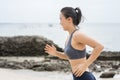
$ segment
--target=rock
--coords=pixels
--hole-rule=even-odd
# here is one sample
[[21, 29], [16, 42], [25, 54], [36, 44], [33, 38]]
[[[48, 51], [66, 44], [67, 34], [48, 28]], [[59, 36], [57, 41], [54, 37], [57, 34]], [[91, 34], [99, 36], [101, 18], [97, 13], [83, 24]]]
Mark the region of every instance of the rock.
[[101, 64], [101, 68], [105, 69], [106, 68], [110, 68], [112, 66], [108, 66], [107, 62], [106, 64]]
[[6, 59], [4, 60], [5, 59], [0, 59], [0, 67], [4, 67], [6, 64], [7, 60]]
[[52, 45], [56, 45], [54, 46], [56, 47], [58, 51], [63, 51], [63, 49], [59, 47], [59, 46], [54, 43], [53, 42], [53, 41], [41, 36], [18, 36], [14, 37], [0, 37], [0, 56], [38, 56], [47, 55], [49, 54], [45, 53], [44, 48], [46, 44]]
[[118, 69], [119, 67], [119, 65], [112, 65], [113, 70], [114, 69]]
[[[114, 52], [116, 51], [111, 52], [113, 51], [102, 51], [98, 58], [96, 59], [99, 60], [103, 60], [101, 61], [105, 60], [103, 61], [115, 60], [116, 61], [120, 61], [120, 52], [118, 51]], [[88, 57], [92, 54], [89, 54], [91, 52], [88, 53], [87, 57]]]
[[100, 68], [98, 68], [94, 71], [97, 72], [101, 72], [105, 70], [101, 68]]
[[28, 60], [24, 60], [24, 63], [23, 61], [22, 66], [26, 68], [26, 69], [30, 69], [32, 67], [32, 63], [31, 65], [30, 62]]
[[25, 67], [19, 64], [16, 64], [14, 69], [25, 69]]
[[32, 70], [37, 71], [45, 71], [45, 68], [43, 67], [34, 67], [36, 68], [32, 68]]
[[29, 60], [25, 60], [22, 62], [12, 61], [2, 60], [4, 59], [0, 60], [0, 67], [3, 68], [18, 69], [30, 69], [36, 71], [62, 71], [66, 72], [71, 71], [71, 69], [68, 61], [66, 61], [59, 59], [56, 60], [56, 59], [45, 60], [36, 62], [33, 60], [27, 61]]
[[70, 71], [70, 67], [69, 66], [71, 65], [67, 64], [69, 62], [62, 62], [61, 60], [61, 64], [59, 60], [59, 62], [55, 61], [50, 61], [52, 62], [48, 62], [40, 63], [36, 65], [34, 65], [32, 69], [36, 71], [64, 71], [65, 72]]
[[100, 76], [100, 78], [113, 78], [115, 74], [115, 72], [103, 72]]

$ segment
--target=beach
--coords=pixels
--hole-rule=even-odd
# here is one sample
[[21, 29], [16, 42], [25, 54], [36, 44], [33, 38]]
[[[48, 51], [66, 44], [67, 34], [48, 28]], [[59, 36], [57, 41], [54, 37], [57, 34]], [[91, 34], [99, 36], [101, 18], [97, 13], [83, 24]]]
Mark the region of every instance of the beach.
[[[39, 70], [41, 71], [37, 70], [35, 71], [31, 69], [25, 69], [27, 68], [19, 69], [15, 69], [13, 66], [13, 68], [0, 68], [0, 79], [5, 80], [73, 80], [72, 77], [72, 75], [70, 71], [68, 71], [64, 72], [63, 70], [59, 70], [55, 71], [56, 70], [51, 71]], [[28, 60], [29, 61], [33, 60], [37, 62], [38, 64], [38, 61], [42, 61], [45, 59], [41, 57], [0, 57], [0, 59], [1, 61], [7, 59], [8, 63], [7, 61], [6, 64], [11, 64], [11, 67], [12, 67], [13, 63], [12, 65], [12, 61], [14, 63], [15, 60], [15, 63], [18, 62], [24, 62], [24, 60]], [[119, 72], [118, 74], [114, 74], [116, 75], [112, 78], [100, 78], [100, 75], [104, 72], [92, 72], [95, 76], [97, 80], [119, 80], [120, 78]], [[57, 62], [59, 64], [58, 61], [56, 60], [47, 62], [48, 64]], [[16, 65], [17, 66], [18, 64], [13, 64]], [[51, 66], [55, 66], [57, 65], [53, 65]], [[66, 66], [65, 64], [62, 65]], [[105, 72], [107, 70], [106, 68]], [[44, 64], [43, 62], [42, 64]], [[27, 63], [26, 65], [28, 65]], [[64, 67], [63, 69], [65, 69]], [[59, 65], [58, 66], [60, 67]]]
[[[51, 26], [47, 24], [41, 25], [43, 24], [0, 24], [1, 27], [0, 32], [1, 32], [0, 36], [4, 37], [23, 36], [43, 36], [51, 40], [53, 40], [53, 42], [57, 44], [61, 47], [64, 48], [64, 43], [68, 34], [61, 29], [60, 25], [56, 24], [51, 25]], [[1, 75], [0, 79], [5, 80], [72, 80], [72, 74], [70, 72], [54, 71], [35, 71], [28, 69], [10, 69], [0, 68], [0, 75]], [[80, 27], [81, 31], [83, 31], [87, 34], [96, 39], [105, 45], [105, 47], [104, 51], [116, 51], [116, 52], [120, 50], [119, 47], [120, 45], [118, 43], [120, 39], [118, 36], [115, 35], [119, 34], [119, 28], [118, 30], [120, 24], [116, 24], [116, 28], [117, 29], [113, 30], [115, 26], [114, 24], [83, 24], [83, 27]], [[13, 63], [14, 61], [21, 62], [25, 62], [26, 64], [26, 58], [22, 57], [3, 57], [1, 56], [0, 60], [5, 59], [10, 59], [7, 61], [12, 61], [12, 62], [8, 62], [8, 64], [13, 66]], [[117, 74], [112, 78], [108, 78], [102, 79], [104, 78], [99, 78], [99, 77], [101, 73], [97, 73], [93, 72], [97, 80], [120, 80], [120, 75], [118, 74]], [[43, 58], [38, 57], [30, 58], [32, 57], [27, 57], [27, 60], [30, 61], [32, 59], [37, 62], [37, 61], [41, 61], [45, 59]], [[92, 49], [87, 46], [87, 52], [91, 51]], [[115, 39], [115, 43], [113, 43], [113, 38]], [[44, 65], [51, 63], [49, 62]], [[109, 26], [109, 31], [107, 30], [108, 28]], [[107, 28], [105, 29], [103, 31], [103, 28]], [[28, 40], [30, 39], [26, 39], [24, 40]], [[4, 61], [4, 60], [2, 61], [6, 64]], [[15, 50], [14, 47], [13, 50]], [[22, 68], [19, 66], [18, 66], [18, 67]], [[29, 49], [31, 50], [30, 47]], [[115, 64], [117, 63], [116, 61]], [[53, 30], [54, 28], [54, 32]], [[22, 48], [24, 48], [23, 46]], [[7, 49], [6, 47], [5, 49]], [[8, 65], [7, 67], [9, 67]], [[27, 67], [29, 67], [28, 65]], [[110, 35], [112, 36], [109, 36]], [[58, 36], [60, 37], [57, 37]], [[18, 51], [17, 52], [18, 54]], [[119, 61], [118, 62], [119, 64]], [[16, 63], [15, 64], [16, 66]]]
[[[19, 70], [5, 69], [0, 68], [0, 79], [3, 80], [72, 80], [72, 74], [71, 73], [67, 73], [55, 71], [51, 72], [50, 71], [46, 71], [38, 72], [30, 70]], [[118, 79], [116, 75], [116, 78], [111, 78], [103, 79], [97, 78], [97, 80], [120, 80], [120, 76]]]
[[[72, 75], [70, 72], [54, 71], [34, 71], [34, 69], [36, 69], [34, 66], [34, 64], [32, 64], [33, 70], [28, 69], [23, 69], [27, 67], [30, 68], [29, 67], [27, 61], [23, 61], [27, 59], [29, 62], [32, 58], [32, 60], [39, 62], [37, 61], [41, 61], [45, 59], [44, 58], [36, 57], [30, 57], [30, 55], [31, 52], [39, 54], [40, 51], [38, 50], [43, 46], [37, 45], [42, 43], [38, 41], [38, 44], [37, 44], [36, 44], [38, 37], [36, 38], [36, 41], [33, 47], [33, 43], [32, 45], [32, 50], [30, 46], [26, 46], [28, 45], [32, 42], [34, 42], [34, 39], [28, 39], [27, 40], [25, 36], [27, 36], [29, 38], [28, 36], [41, 36], [45, 37], [51, 40], [59, 46], [63, 48], [64, 48], [64, 43], [66, 38], [68, 34], [62, 30], [61, 26], [57, 24], [49, 25], [51, 24], [0, 24], [0, 32], [1, 32], [0, 36], [4, 38], [1, 38], [1, 43], [5, 44], [4, 43], [4, 39], [7, 37], [20, 36], [24, 36], [23, 38], [19, 37], [18, 37], [20, 41], [16, 42], [18, 43], [20, 42], [22, 43], [17, 45], [17, 44], [11, 45], [11, 43], [7, 43], [10, 45], [5, 47], [1, 47], [1, 53], [4, 53], [5, 55], [9, 54], [10, 55], [9, 50], [11, 52], [12, 46], [13, 48], [13, 53], [15, 50], [16, 54], [14, 55], [18, 55], [21, 56], [18, 53], [30, 54], [27, 58], [23, 57], [17, 57], [19, 56], [13, 57], [7, 57], [1, 56], [1, 65], [4, 63], [9, 65], [7, 65], [8, 68], [4, 68], [4, 64], [2, 69], [1, 67], [0, 70], [0, 75], [1, 75], [0, 79], [3, 80], [72, 80]], [[119, 52], [120, 48], [118, 43], [120, 39], [118, 36], [115, 36], [120, 33], [118, 27], [120, 24], [83, 24], [83, 27], [80, 26], [80, 30], [84, 31], [85, 33], [98, 40], [105, 45], [105, 47], [104, 51], [114, 51], [112, 52], [108, 52], [106, 53], [111, 53], [115, 52], [115, 53]], [[94, 72], [93, 73], [95, 76], [97, 80], [120, 80], [120, 75], [118, 74], [116, 74], [113, 78], [109, 78], [103, 79], [105, 78], [99, 78], [100, 74], [101, 76], [102, 71], [98, 73]], [[40, 65], [50, 65], [48, 66], [54, 65], [54, 62], [49, 62], [49, 59], [48, 62], [41, 64], [41, 62], [40, 63], [37, 69], [40, 70], [39, 69]], [[87, 52], [90, 52], [92, 49], [87, 46]], [[13, 42], [12, 44], [15, 42], [16, 38], [15, 38], [10, 39], [12, 40], [8, 39]], [[120, 61], [116, 61], [113, 63], [119, 65]], [[24, 68], [22, 69], [10, 69], [15, 67], [20, 68]], [[28, 43], [25, 44], [25, 43], [21, 41], [24, 41], [24, 38]], [[61, 66], [63, 69], [64, 64], [63, 66], [57, 64], [57, 66]], [[22, 67], [18, 64], [22, 64], [23, 65]], [[6, 59], [8, 59], [8, 62], [6, 63]], [[20, 63], [18, 62], [22, 62], [26, 64], [24, 64]], [[53, 68], [51, 66], [50, 70], [55, 68]], [[111, 42], [113, 41], [113, 38], [115, 43]], [[15, 63], [14, 67], [12, 67], [14, 63]], [[18, 50], [18, 48], [21, 49], [23, 50]], [[114, 29], [115, 25], [116, 27], [114, 31]], [[105, 67], [103, 64], [101, 66]], [[22, 48], [21, 45], [24, 45]], [[5, 52], [7, 49], [7, 53]], [[102, 63], [105, 62], [104, 60]], [[110, 57], [107, 55], [106, 55], [106, 56]], [[112, 60], [111, 60], [112, 62], [114, 61]], [[31, 64], [32, 62], [32, 61], [30, 62]], [[12, 68], [9, 68], [10, 66]], [[58, 37], [61, 36], [63, 37]], [[109, 31], [108, 29], [109, 27]], [[30, 52], [28, 52], [29, 50]], [[15, 60], [16, 62], [14, 62]], [[16, 63], [17, 61], [18, 63]], [[35, 65], [37, 65], [36, 63]], [[26, 67], [24, 67], [25, 65]], [[110, 35], [112, 36], [109, 36]], [[29, 41], [30, 40], [32, 41]], [[35, 51], [37, 52], [34, 52]]]
[[[86, 40], [90, 37], [92, 39], [96, 42], [97, 41], [104, 46], [104, 48], [100, 55], [96, 59], [96, 60], [89, 65], [87, 71], [91, 72], [95, 76], [96, 80], [120, 80], [120, 36], [119, 38], [120, 30], [120, 11], [119, 7], [120, 0], [75, 0], [53, 0], [55, 1], [47, 0], [18, 0], [0, 0], [0, 56], [0, 80], [73, 80], [72, 67], [68, 59], [66, 60], [59, 57], [48, 54], [45, 48], [46, 44], [55, 46], [57, 51], [61, 52], [65, 54], [64, 50], [67, 39], [70, 35], [68, 31], [75, 27], [77, 29], [88, 37]], [[87, 45], [85, 43], [86, 50], [86, 54], [85, 58], [88, 59], [96, 48], [96, 46], [91, 46], [89, 40]], [[78, 44], [82, 45], [82, 39], [78, 39]], [[70, 8], [71, 11], [67, 11], [66, 8]], [[94, 59], [94, 53], [93, 56]]]
[[59, 72], [50, 72], [46, 71], [42, 72], [37, 72], [29, 70], [18, 70], [4, 69], [0, 69], [0, 75], [1, 75], [0, 79], [5, 80], [71, 80], [72, 76], [71, 78], [71, 74], [67, 73]]

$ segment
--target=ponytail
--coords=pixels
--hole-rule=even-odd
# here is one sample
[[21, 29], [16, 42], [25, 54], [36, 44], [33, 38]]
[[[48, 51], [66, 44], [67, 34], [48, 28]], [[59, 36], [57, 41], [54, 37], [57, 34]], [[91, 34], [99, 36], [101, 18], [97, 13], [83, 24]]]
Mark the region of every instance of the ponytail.
[[75, 8], [75, 11], [77, 15], [76, 21], [76, 25], [78, 25], [81, 21], [82, 14], [80, 9], [78, 8], [79, 7]]

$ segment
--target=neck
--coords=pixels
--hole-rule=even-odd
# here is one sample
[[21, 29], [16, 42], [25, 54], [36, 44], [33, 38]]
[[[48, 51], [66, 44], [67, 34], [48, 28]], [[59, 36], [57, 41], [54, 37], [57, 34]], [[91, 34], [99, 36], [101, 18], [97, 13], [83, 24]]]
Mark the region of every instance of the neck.
[[70, 34], [75, 30], [77, 29], [76, 26], [71, 26], [68, 31], [69, 35]]

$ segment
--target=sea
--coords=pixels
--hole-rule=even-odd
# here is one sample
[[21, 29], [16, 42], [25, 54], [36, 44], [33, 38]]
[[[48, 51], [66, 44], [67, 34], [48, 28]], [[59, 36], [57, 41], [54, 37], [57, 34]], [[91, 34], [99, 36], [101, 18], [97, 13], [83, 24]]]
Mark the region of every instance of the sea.
[[[64, 48], [65, 43], [67, 36], [69, 36], [68, 32], [64, 31], [62, 27], [59, 23], [0, 23], [0, 36], [5, 37], [22, 36], [42, 36], [47, 38], [51, 40], [56, 44], [61, 47]], [[120, 51], [120, 23], [82, 23], [78, 26], [80, 31], [81, 31], [90, 37], [96, 40], [102, 44], [103, 44], [105, 48], [104, 47], [104, 51]], [[91, 47], [87, 46], [87, 51], [91, 51], [92, 49]]]

